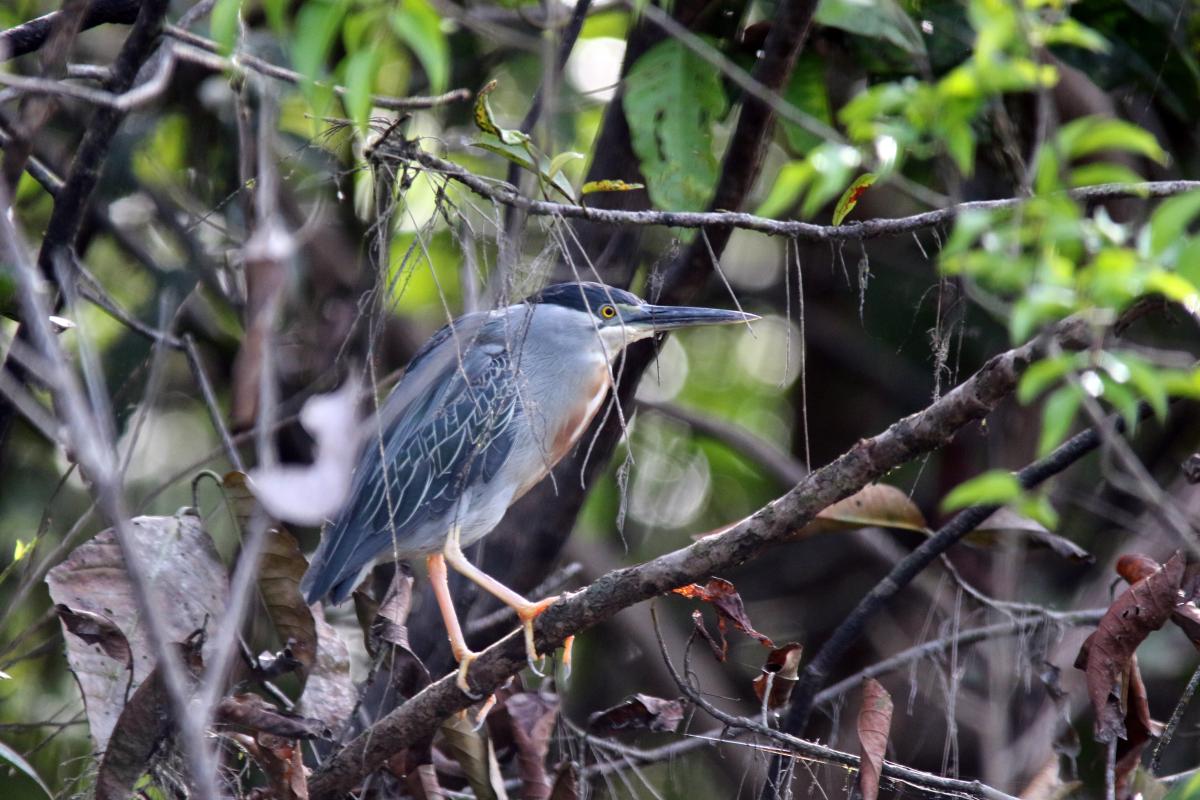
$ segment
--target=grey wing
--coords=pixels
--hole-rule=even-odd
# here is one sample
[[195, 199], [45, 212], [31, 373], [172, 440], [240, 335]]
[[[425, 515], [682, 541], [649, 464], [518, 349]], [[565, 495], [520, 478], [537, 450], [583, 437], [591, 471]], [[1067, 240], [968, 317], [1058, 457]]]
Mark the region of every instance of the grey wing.
[[[445, 337], [422, 357], [418, 375], [410, 371], [382, 409], [382, 435], [370, 439], [356, 469], [349, 501], [341, 514], [327, 530], [301, 586], [309, 603], [330, 593], [335, 604], [350, 596], [360, 572], [382, 553], [394, 549], [401, 554], [427, 549], [427, 544], [416, 539], [422, 528], [450, 513], [468, 486], [493, 479], [513, 444], [513, 420], [520, 412], [516, 382], [507, 346], [482, 325], [470, 342]], [[421, 386], [407, 386], [411, 379]]]

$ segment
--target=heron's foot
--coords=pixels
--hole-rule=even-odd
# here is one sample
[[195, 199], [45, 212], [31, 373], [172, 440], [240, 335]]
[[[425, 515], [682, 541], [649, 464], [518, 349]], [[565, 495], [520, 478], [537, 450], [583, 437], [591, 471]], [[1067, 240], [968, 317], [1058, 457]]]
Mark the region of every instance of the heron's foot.
[[533, 623], [536, 618], [560, 598], [556, 595], [520, 606], [514, 608], [523, 626], [528, 665], [539, 676], [543, 675], [536, 664], [541, 658], [536, 649], [534, 638]]
[[475, 723], [473, 727], [473, 731], [477, 731], [482, 728], [490, 711], [494, 708], [497, 703], [496, 695], [492, 694], [482, 704], [475, 717]]
[[575, 636], [571, 635], [566, 638], [563, 643], [562, 668], [563, 668], [562, 679], [564, 683], [570, 678], [572, 667], [572, 655]]
[[471, 689], [467, 680], [468, 673], [470, 666], [478, 657], [478, 653], [468, 650], [464, 650], [454, 654], [458, 660], [459, 666], [456, 681], [456, 686], [465, 694], [472, 699], [479, 699], [483, 697]]

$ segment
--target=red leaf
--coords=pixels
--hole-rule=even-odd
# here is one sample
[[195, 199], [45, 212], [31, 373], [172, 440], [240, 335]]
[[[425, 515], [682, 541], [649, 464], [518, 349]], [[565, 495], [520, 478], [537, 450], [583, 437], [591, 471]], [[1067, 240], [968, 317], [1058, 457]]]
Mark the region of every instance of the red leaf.
[[865, 678], [863, 684], [863, 699], [857, 722], [857, 730], [861, 751], [861, 760], [858, 781], [859, 790], [864, 800], [877, 800], [881, 770], [888, 742], [893, 706], [891, 696], [879, 682], [871, 678]]
[[744, 633], [768, 647], [774, 647], [772, 640], [754, 629], [745, 611], [743, 602], [732, 583], [726, 580], [713, 577], [703, 586], [695, 583], [674, 589], [673, 592], [682, 596], [701, 600], [711, 604], [719, 614], [721, 629], [726, 619]]

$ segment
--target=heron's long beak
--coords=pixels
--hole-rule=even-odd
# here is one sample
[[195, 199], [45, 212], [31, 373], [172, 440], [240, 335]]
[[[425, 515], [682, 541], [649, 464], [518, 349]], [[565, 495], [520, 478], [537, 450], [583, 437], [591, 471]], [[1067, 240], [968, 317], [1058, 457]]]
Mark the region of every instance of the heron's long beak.
[[657, 332], [688, 327], [741, 323], [753, 321], [761, 318], [756, 315], [738, 311], [698, 307], [668, 306], [659, 306], [646, 304], [631, 313], [624, 314], [624, 323], [633, 327], [651, 330]]

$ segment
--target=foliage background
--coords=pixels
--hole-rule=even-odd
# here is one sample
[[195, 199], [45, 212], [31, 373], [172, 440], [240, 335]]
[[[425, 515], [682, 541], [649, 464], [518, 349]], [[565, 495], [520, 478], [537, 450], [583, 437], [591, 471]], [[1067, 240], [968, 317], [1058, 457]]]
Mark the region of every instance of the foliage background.
[[[1134, 397], [1196, 393], [1182, 370], [1195, 351], [1194, 288], [1152, 279], [1156, 270], [1192, 282], [1198, 250], [1148, 254], [1135, 240], [1157, 203], [1133, 198], [1084, 207], [1044, 199], [1071, 184], [1197, 178], [1200, 21], [1184, 0], [1042, 3], [825, 0], [784, 98], [808, 124], [779, 123], [745, 207], [770, 217], [828, 223], [844, 186], [866, 169], [881, 173], [850, 219], [892, 218], [955, 202], [1043, 193], [1027, 216], [997, 216], [866, 242], [814, 243], [735, 230], [698, 302], [763, 314], [754, 329], [692, 331], [669, 339], [638, 390], [642, 407], [589, 495], [562, 558], [582, 564], [581, 581], [687, 544], [691, 536], [745, 517], [788, 487], [758, 458], [679, 419], [673, 406], [738, 426], [797, 468], [821, 464], [928, 402], [1037, 326], [1082, 308], [1119, 312], [1147, 294], [1178, 301], [1138, 319], [1115, 358], [1144, 357], [1154, 373]], [[116, 137], [94, 200], [110, 224], [84, 228], [85, 262], [100, 284], [135, 318], [193, 333], [235, 425], [245, 425], [234, 365], [245, 334], [239, 259], [255, 215], [239, 160], [238, 90], [263, 121], [277, 107], [278, 207], [301, 245], [288, 278], [276, 368], [283, 416], [364, 362], [380, 386], [450, 314], [520, 297], [550, 277], [570, 277], [563, 224], [520, 215], [422, 172], [395, 199], [384, 270], [370, 270], [377, 182], [365, 162], [366, 146], [398, 116], [371, 105], [370, 95], [431, 95], [498, 82], [489, 99], [500, 127], [515, 129], [541, 88], [544, 108], [531, 135], [545, 154], [580, 153], [561, 168], [574, 188], [588, 175], [644, 181], [646, 192], [591, 195], [590, 204], [682, 210], [706, 209], [741, 105], [729, 70], [750, 67], [775, 3], [727, 1], [641, 9], [686, 20], [723, 69], [671, 39], [633, 62], [621, 84], [621, 55], [647, 23], [625, 4], [594, 2], [562, 72], [554, 64], [571, 8], [559, 4], [273, 0], [241, 6], [221, 0], [195, 32], [301, 73], [299, 84], [246, 79], [182, 60], [162, 97], [129, 115]], [[974, 776], [1015, 794], [1064, 748], [1067, 723], [1078, 730], [1078, 771], [1089, 792], [1102, 785], [1103, 753], [1091, 740], [1085, 692], [1070, 663], [1084, 632], [1049, 628], [1029, 637], [986, 642], [951, 657], [927, 659], [884, 680], [897, 700], [890, 759], [934, 772]], [[81, 539], [102, 528], [62, 451], [19, 419], [7, 429], [0, 454], [0, 566], [38, 534], [38, 548], [0, 583], [0, 735], [65, 796], [81, 790], [92, 763], [81, 708], [46, 592], [16, 593], [29, 568], [69, 533]], [[167, 514], [197, 501], [223, 555], [232, 560], [237, 545], [217, 494], [190, 486], [199, 469], [229, 469], [181, 353], [165, 354], [158, 382], [150, 383], [153, 347], [98, 307], [81, 305], [65, 344], [90, 341], [98, 354], [130, 461], [124, 483], [139, 513]], [[994, 597], [1060, 609], [1107, 606], [1114, 556], [1134, 549], [1162, 558], [1178, 545], [1119, 461], [1108, 454], [1079, 465], [1046, 492], [1061, 534], [1096, 554], [1094, 565], [1070, 564], [1015, 540], [950, 555], [962, 575]], [[730, 573], [757, 627], [777, 640], [816, 646], [918, 535], [870, 530], [798, 542]], [[1015, 469], [1037, 455], [1044, 437], [1042, 401], [1013, 402], [939, 452], [888, 476], [935, 522], [949, 490], [988, 469]], [[642, 606], [581, 637], [576, 675], [564, 691], [564, 718], [576, 722], [636, 691], [673, 696]], [[844, 675], [904, 647], [961, 627], [1003, 619], [1004, 610], [979, 604], [934, 567], [883, 616], [840, 668]], [[767, 756], [731, 745], [718, 757], [686, 755], [593, 788], [613, 796], [751, 796]], [[469, 99], [413, 111], [401, 125], [406, 137], [478, 174], [542, 192], [535, 175], [471, 143], [482, 139]], [[1194, 407], [1140, 425], [1133, 445], [1147, 472], [1190, 520], [1200, 498], [1178, 469], [1197, 444]], [[695, 239], [694, 230], [590, 231], [613, 242], [595, 268], [652, 296], [672, 255]], [[1168, 717], [1195, 659], [1182, 635], [1156, 634], [1139, 654], [1154, 717]], [[744, 713], [763, 654], [752, 639], [738, 639], [726, 665], [693, 656], [704, 689]], [[91, 113], [88, 104], [67, 100], [36, 139], [35, 153], [63, 173]], [[26, 174], [15, 188], [15, 213], [32, 240], [49, 220], [52, 198]], [[852, 698], [822, 709], [807, 733], [854, 751]], [[71, 62], [110, 63], [125, 29], [105, 25], [78, 36]], [[1087, 117], [1126, 121], [1090, 147], [1062, 139], [1069, 122]], [[1188, 711], [1161, 773], [1192, 768], [1196, 711]], [[691, 604], [674, 598], [657, 603], [677, 647], [689, 633]], [[54, 4], [16, 0], [0, 8], [4, 27], [56, 9]], [[1066, 720], [1039, 680], [1047, 660], [1062, 669]], [[1084, 419], [1065, 393], [1045, 425], [1063, 434]], [[279, 435], [284, 459], [306, 460], [310, 443], [294, 424]], [[844, 791], [837, 768], [815, 767], [795, 784]], [[39, 792], [14, 772], [5, 796], [34, 798]], [[1118, 409], [1129, 402], [1108, 379], [1097, 401]], [[140, 264], [113, 239], [113, 227], [146, 251]], [[8, 62], [11, 74], [37, 74], [34, 55]], [[623, 142], [597, 139], [612, 114], [625, 118], [609, 126]], [[588, 747], [562, 722], [563, 747]], [[350, 88], [337, 99], [317, 79]], [[5, 130], [19, 110], [6, 96]], [[1081, 396], [1059, 373], [1052, 385]], [[352, 611], [336, 619], [352, 631]]]

